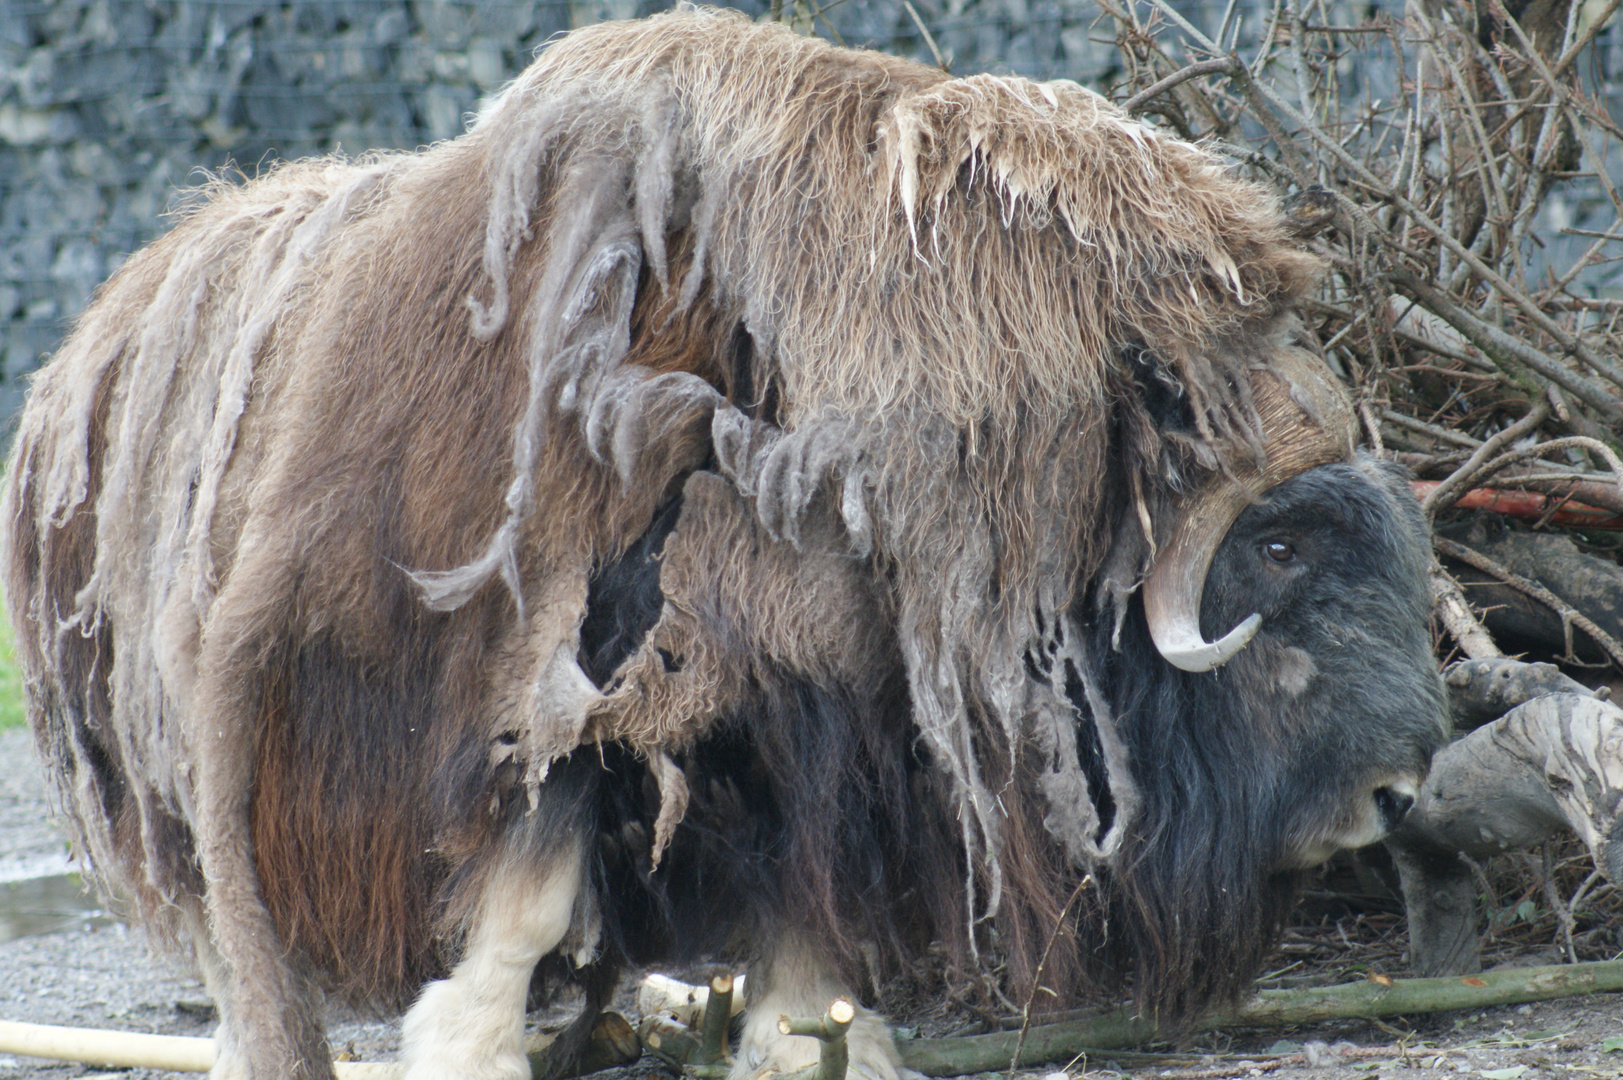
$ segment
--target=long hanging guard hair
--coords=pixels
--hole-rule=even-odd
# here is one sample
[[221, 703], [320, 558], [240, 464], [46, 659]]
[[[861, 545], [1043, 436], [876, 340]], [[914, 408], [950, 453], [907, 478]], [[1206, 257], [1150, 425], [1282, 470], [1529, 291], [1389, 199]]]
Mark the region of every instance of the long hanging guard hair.
[[[769, 537], [800, 546], [808, 512], [826, 498], [844, 526], [843, 555], [870, 559], [895, 581], [896, 624], [917, 726], [933, 760], [950, 774], [959, 806], [972, 918], [999, 905], [1002, 760], [1028, 735], [1041, 758], [1047, 826], [1079, 867], [1111, 858], [1132, 822], [1134, 782], [1069, 611], [1111, 550], [1110, 454], [1122, 455], [1140, 507], [1192, 482], [1174, 461], [1208, 469], [1258, 446], [1245, 369], [1291, 331], [1287, 312], [1318, 272], [1315, 260], [1290, 245], [1273, 197], [1229, 174], [1209, 152], [1144, 127], [1080, 86], [985, 75], [957, 80], [912, 62], [846, 51], [730, 12], [686, 9], [642, 21], [583, 28], [549, 47], [458, 139], [417, 154], [285, 166], [243, 188], [217, 184], [159, 248], [135, 257], [40, 379], [13, 466], [8, 522], [31, 497], [42, 534], [93, 507], [96, 563], [70, 610], [34, 606], [36, 655], [111, 623], [120, 754], [150, 776], [180, 776], [183, 751], [166, 717], [191, 691], [187, 664], [215, 609], [215, 554], [261, 487], [231, 489], [233, 471], [262, 451], [238, 439], [255, 394], [293, 384], [285, 365], [362, 364], [337, 352], [333, 292], [383, 236], [410, 253], [427, 193], [478, 204], [477, 272], [455, 296], [409, 261], [345, 302], [378, 310], [410, 298], [412, 318], [464, 323], [435, 346], [401, 340], [398, 373], [374, 360], [373, 376], [408, 393], [420, 365], [440, 365], [478, 394], [489, 354], [523, 363], [523, 400], [490, 408], [511, 421], [511, 454], [476, 491], [496, 491], [483, 544], [436, 565], [405, 566], [429, 609], [454, 612], [499, 577], [527, 631], [512, 711], [493, 721], [515, 731], [531, 795], [553, 759], [592, 738], [617, 737], [657, 763], [664, 839], [685, 795], [671, 753], [702, 735], [717, 706], [712, 691], [629, 702], [643, 682], [596, 688], [575, 664], [588, 573], [636, 535], [671, 481], [703, 460], [671, 450], [697, 431]], [[665, 328], [705, 307], [728, 335], [740, 326], [754, 350], [756, 395], [773, 388], [775, 414], [729, 399], [703, 371], [638, 363], [632, 320], [645, 290], [660, 290]], [[1180, 445], [1114, 434], [1129, 347], [1155, 359], [1157, 376], [1186, 397], [1196, 429]], [[624, 524], [578, 537], [542, 520], [541, 501], [599, 483], [560, 463], [575, 446], [611, 471]], [[1063, 677], [1033, 678], [1034, 658], [1080, 681], [1101, 743], [1116, 820], [1102, 832], [1076, 746], [1076, 709]], [[93, 479], [96, 410], [108, 409], [105, 478]], [[93, 860], [111, 866], [111, 840], [86, 836]], [[163, 788], [155, 797], [182, 814], [190, 794]], [[55, 443], [43, 436], [50, 415], [73, 419]], [[621, 667], [660, 676], [642, 655]], [[526, 581], [524, 566], [546, 567], [547, 582]]]

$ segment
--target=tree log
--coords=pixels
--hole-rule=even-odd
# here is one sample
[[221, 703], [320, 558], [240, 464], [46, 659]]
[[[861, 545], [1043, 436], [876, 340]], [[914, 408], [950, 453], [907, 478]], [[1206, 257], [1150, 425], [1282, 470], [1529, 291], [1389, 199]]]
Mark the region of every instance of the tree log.
[[1571, 828], [1584, 840], [1602, 873], [1615, 884], [1623, 878], [1623, 709], [1587, 695], [1560, 693], [1536, 697], [1440, 751], [1406, 821], [1388, 843], [1398, 866], [1408, 908], [1412, 966], [1423, 974], [1458, 974], [1478, 967], [1475, 888], [1459, 854], [1480, 858], [1534, 846], [1562, 829]]
[[[1390, 985], [1369, 981], [1330, 987], [1262, 992], [1257, 999], [1235, 1012], [1215, 1015], [1196, 1022], [1196, 1030], [1232, 1027], [1271, 1027], [1318, 1024], [1337, 1019], [1366, 1019], [1529, 1002], [1580, 994], [1623, 991], [1623, 960], [1597, 963], [1515, 969], [1463, 978], [1393, 979]], [[1023, 1067], [1070, 1060], [1083, 1053], [1114, 1050], [1155, 1041], [1159, 1033], [1155, 1023], [1124, 1010], [1073, 1022], [1036, 1026], [1028, 1030], [1018, 1066]], [[955, 1076], [1006, 1069], [1017, 1039], [1014, 1031], [962, 1038], [899, 1040], [898, 1046], [905, 1065], [928, 1076]]]
[[1451, 712], [1457, 729], [1474, 730], [1503, 716], [1518, 705], [1546, 694], [1567, 693], [1605, 698], [1565, 675], [1554, 664], [1525, 662], [1504, 658], [1466, 659], [1451, 665], [1445, 673]]
[[[1438, 527], [1437, 534], [1476, 551], [1518, 575], [1544, 586], [1615, 638], [1623, 640], [1623, 568], [1607, 560], [1584, 553], [1565, 535], [1523, 532], [1509, 528], [1502, 518], [1484, 513], [1473, 520]], [[1534, 652], [1555, 657], [1564, 654], [1568, 634], [1559, 614], [1481, 571], [1445, 557], [1442, 564], [1458, 579], [1471, 606], [1485, 611], [1482, 622], [1502, 650], [1512, 653]], [[1586, 663], [1606, 664], [1608, 656], [1580, 632], [1573, 635], [1577, 657]]]

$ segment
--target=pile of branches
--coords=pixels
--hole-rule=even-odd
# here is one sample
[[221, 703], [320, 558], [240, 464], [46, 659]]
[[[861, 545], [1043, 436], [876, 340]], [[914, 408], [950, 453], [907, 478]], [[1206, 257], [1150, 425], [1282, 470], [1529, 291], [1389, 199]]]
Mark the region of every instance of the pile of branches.
[[[1131, 112], [1215, 145], [1286, 192], [1294, 226], [1331, 267], [1318, 296], [1305, 307], [1308, 335], [1352, 391], [1371, 447], [1414, 470], [1439, 559], [1432, 573], [1440, 656], [1480, 659], [1511, 653], [1555, 662], [1587, 684], [1623, 690], [1623, 532], [1623, 314], [1623, 199], [1618, 191], [1623, 130], [1581, 78], [1598, 32], [1616, 15], [1620, 0], [1408, 0], [1402, 19], [1383, 15], [1352, 26], [1335, 0], [1275, 0], [1268, 25], [1243, 35], [1237, 2], [1231, 0], [1214, 38], [1189, 21], [1170, 0], [1097, 0], [1114, 30], [1125, 76], [1111, 92]], [[1618, 913], [1612, 889], [1581, 851], [1569, 852], [1565, 878], [1553, 868], [1551, 839], [1539, 855], [1507, 854], [1470, 868], [1489, 920], [1483, 948], [1556, 940], [1568, 960], [1615, 951]], [[1432, 964], [1477, 966], [1468, 909], [1455, 929], [1427, 933], [1461, 941], [1406, 940], [1405, 950], [1461, 954]], [[1560, 228], [1555, 200], [1569, 207], [1587, 199], [1602, 227]], [[1492, 718], [1455, 716], [1462, 731]]]
[[[1231, 0], [1214, 40], [1165, 0], [1097, 0], [1116, 33], [1125, 76], [1112, 93], [1129, 111], [1216, 145], [1284, 190], [1300, 233], [1332, 268], [1305, 314], [1327, 360], [1352, 388], [1372, 447], [1412, 467], [1427, 510], [1441, 524], [1465, 508], [1483, 506], [1530, 520], [1537, 529], [1568, 528], [1583, 554], [1616, 552], [1603, 530], [1623, 526], [1623, 465], [1618, 452], [1623, 424], [1623, 277], [1607, 264], [1623, 259], [1623, 199], [1609, 154], [1623, 130], [1579, 76], [1597, 34], [1617, 11], [1620, 0], [1409, 0], [1403, 17], [1336, 25], [1345, 5], [1319, 0], [1276, 0], [1259, 43], [1239, 51], [1242, 18]], [[1438, 533], [1437, 611], [1453, 645], [1472, 658], [1501, 654], [1447, 568], [1503, 584], [1556, 619], [1561, 642], [1551, 659], [1623, 670], [1623, 647], [1603, 625], [1548, 588], [1443, 528]], [[1609, 228], [1548, 230], [1547, 202], [1577, 196], [1610, 201]], [[1544, 254], [1551, 230], [1588, 240], [1568, 265], [1555, 266]], [[1348, 70], [1363, 73], [1358, 94], [1347, 95]], [[1480, 612], [1501, 595], [1469, 594]], [[1612, 298], [1584, 295], [1610, 279]], [[1613, 606], [1623, 615], [1622, 577]]]

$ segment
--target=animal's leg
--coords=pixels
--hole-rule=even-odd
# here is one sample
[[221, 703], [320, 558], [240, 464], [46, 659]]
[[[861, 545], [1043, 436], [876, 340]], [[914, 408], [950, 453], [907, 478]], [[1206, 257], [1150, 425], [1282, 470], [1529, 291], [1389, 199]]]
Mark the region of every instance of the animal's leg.
[[198, 971], [207, 992], [215, 1003], [218, 1019], [215, 1035], [215, 1062], [209, 1074], [211, 1080], [247, 1080], [249, 1067], [242, 1046], [242, 1034], [230, 990], [229, 970], [213, 943], [200, 900], [181, 902], [181, 926], [192, 944]]
[[464, 956], [447, 979], [428, 983], [402, 1023], [402, 1058], [406, 1080], [527, 1080], [531, 1073], [523, 1048], [523, 1027], [527, 992], [535, 964], [560, 944], [571, 925], [576, 899], [582, 884], [582, 854], [575, 844], [537, 866], [533, 858], [510, 854], [498, 865], [482, 891], [467, 937]]
[[[322, 1029], [320, 996], [305, 976], [292, 965], [260, 893], [249, 824], [249, 803], [253, 766], [251, 755], [240, 751], [242, 732], [223, 718], [212, 733], [208, 722], [197, 723], [197, 732], [210, 732], [197, 752], [194, 830], [198, 860], [206, 882], [207, 933], [197, 933], [195, 941], [213, 943], [214, 950], [199, 949], [199, 962], [210, 951], [215, 973], [211, 989], [223, 1017], [217, 1040], [223, 1052], [210, 1076], [249, 1080], [331, 1080], [330, 1052]], [[235, 710], [221, 709], [220, 716], [231, 715]]]
[[[821, 1042], [811, 1037], [782, 1035], [777, 1028], [780, 1015], [821, 1017], [834, 999], [843, 997], [856, 1004], [855, 996], [803, 941], [791, 936], [778, 945], [773, 955], [750, 973], [745, 1021], [740, 1049], [729, 1080], [751, 1080], [764, 1072], [787, 1073], [818, 1061]], [[890, 1028], [879, 1014], [857, 1005], [855, 1019], [847, 1034], [850, 1073], [871, 1080], [899, 1080], [914, 1075], [902, 1065]]]

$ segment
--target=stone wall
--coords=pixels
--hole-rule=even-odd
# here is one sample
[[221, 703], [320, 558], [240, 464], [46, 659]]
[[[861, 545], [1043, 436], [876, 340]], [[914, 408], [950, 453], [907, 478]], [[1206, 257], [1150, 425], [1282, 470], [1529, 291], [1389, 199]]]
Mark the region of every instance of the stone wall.
[[199, 182], [205, 170], [253, 172], [269, 160], [327, 151], [407, 147], [455, 135], [481, 94], [497, 87], [524, 64], [536, 46], [574, 20], [600, 18], [613, 3], [508, 2], [471, 4], [377, 0], [281, 4], [242, 0], [3, 0], [0, 4], [0, 416], [10, 416], [20, 395], [19, 377], [36, 367], [96, 286], [124, 257], [163, 229], [162, 214], [180, 186]]
[[[519, 71], [550, 36], [571, 27], [664, 9], [666, 0], [283, 0], [0, 0], [0, 424], [7, 424], [21, 398], [23, 379], [49, 352], [96, 286], [133, 250], [163, 230], [163, 212], [180, 188], [201, 181], [205, 170], [253, 173], [268, 161], [320, 152], [410, 147], [456, 135], [480, 99]], [[1114, 75], [1115, 50], [1091, 0], [914, 0], [911, 7], [929, 25], [955, 73], [1002, 69], [1039, 78], [1068, 77], [1102, 87]], [[788, 0], [783, 5], [810, 31], [927, 60], [932, 56], [904, 0]], [[1227, 0], [1177, 0], [1191, 19], [1215, 31], [1228, 10]], [[1273, 10], [1273, 0], [1235, 0], [1242, 27], [1263, 26]], [[1401, 0], [1326, 0], [1355, 20], [1384, 7], [1401, 10]], [[1612, 76], [1623, 70], [1623, 35], [1612, 28]], [[735, 6], [758, 15], [771, 0], [740, 0]]]
[[[481, 97], [517, 73], [550, 35], [600, 19], [636, 16], [667, 7], [661, 0], [335, 0], [272, 3], [264, 0], [0, 0], [0, 423], [6, 423], [20, 401], [23, 379], [49, 352], [98, 284], [133, 250], [163, 230], [162, 214], [180, 188], [227, 169], [251, 175], [267, 161], [322, 152], [411, 147], [456, 135]], [[955, 70], [1010, 69], [1042, 77], [1100, 77], [1112, 59], [1111, 45], [1087, 40], [1093, 9], [1069, 0], [996, 0], [967, 7], [960, 1], [916, 0], [915, 9], [941, 28], [941, 44], [955, 54]], [[839, 0], [814, 27], [845, 40], [930, 57], [901, 0]], [[757, 15], [765, 4], [736, 4]]]

